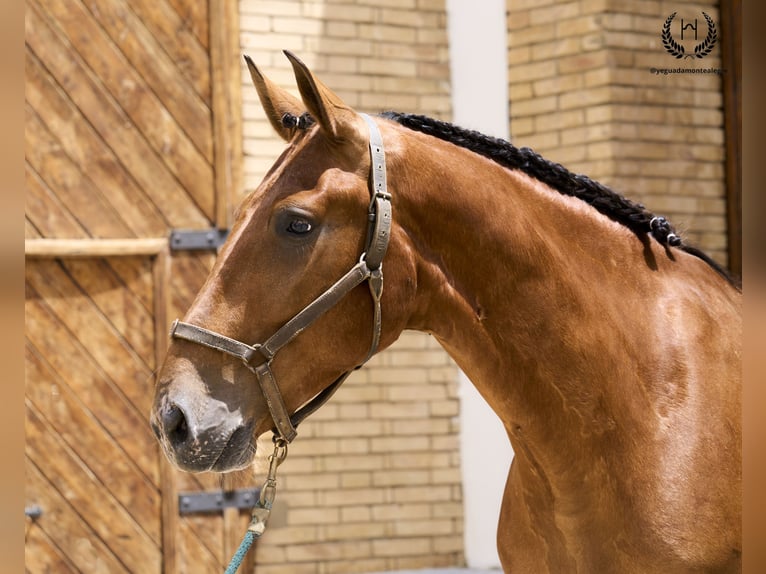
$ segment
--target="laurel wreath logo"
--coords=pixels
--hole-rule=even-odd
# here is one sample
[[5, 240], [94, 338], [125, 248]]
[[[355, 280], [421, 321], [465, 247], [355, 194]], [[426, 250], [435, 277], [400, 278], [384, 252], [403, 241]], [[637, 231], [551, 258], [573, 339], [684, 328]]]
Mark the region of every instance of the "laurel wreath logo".
[[702, 42], [695, 46], [693, 54], [687, 54], [685, 48], [674, 39], [671, 32], [671, 24], [678, 12], [673, 12], [666, 20], [662, 29], [661, 39], [666, 50], [668, 52], [677, 59], [686, 58], [703, 58], [711, 53], [718, 40], [718, 32], [712, 19], [707, 13], [702, 12], [708, 27], [708, 32], [706, 37]]

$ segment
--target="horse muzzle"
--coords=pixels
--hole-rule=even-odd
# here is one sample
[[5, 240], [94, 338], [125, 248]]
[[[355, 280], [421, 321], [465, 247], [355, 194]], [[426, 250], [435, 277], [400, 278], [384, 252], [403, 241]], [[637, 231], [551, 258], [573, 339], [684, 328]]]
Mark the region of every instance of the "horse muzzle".
[[230, 411], [226, 404], [211, 397], [206, 397], [195, 400], [184, 394], [171, 395], [163, 394], [157, 397], [151, 416], [150, 423], [153, 431], [169, 460], [182, 470], [192, 472], [203, 472], [207, 471], [222, 472], [243, 469], [251, 463], [255, 452], [253, 444], [253, 424], [245, 421], [239, 411]]

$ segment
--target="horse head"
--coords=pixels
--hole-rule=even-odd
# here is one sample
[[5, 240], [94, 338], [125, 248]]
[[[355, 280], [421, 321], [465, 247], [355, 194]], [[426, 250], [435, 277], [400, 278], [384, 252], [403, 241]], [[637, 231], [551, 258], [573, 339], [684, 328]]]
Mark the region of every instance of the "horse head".
[[[246, 57], [251, 76], [270, 123], [288, 145], [257, 189], [246, 197], [236, 212], [234, 225], [214, 267], [183, 321], [174, 324], [170, 346], [160, 373], [150, 422], [168, 457], [180, 468], [191, 471], [224, 471], [242, 468], [252, 460], [257, 436], [273, 427], [288, 442], [294, 435], [296, 411], [318, 395], [329, 394], [352, 368], [363, 363], [374, 351], [392, 343], [404, 327], [407, 313], [408, 287], [415, 283], [402, 279], [413, 270], [392, 261], [403, 258], [404, 249], [391, 228], [388, 190], [371, 190], [371, 172], [376, 171], [369, 137], [379, 130], [374, 121], [354, 111], [322, 83], [294, 55], [287, 53], [294, 70], [302, 102], [270, 81]], [[382, 256], [386, 251], [386, 294], [382, 297]], [[370, 249], [381, 251], [374, 262]], [[382, 307], [385, 323], [380, 321]]]

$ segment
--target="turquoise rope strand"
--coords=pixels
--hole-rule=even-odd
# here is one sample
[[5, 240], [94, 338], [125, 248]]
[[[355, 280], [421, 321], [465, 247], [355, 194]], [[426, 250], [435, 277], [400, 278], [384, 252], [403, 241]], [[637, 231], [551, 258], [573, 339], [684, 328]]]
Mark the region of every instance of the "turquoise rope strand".
[[255, 540], [255, 533], [249, 530], [248, 529], [239, 547], [230, 562], [224, 574], [235, 574], [239, 568], [247, 553]]

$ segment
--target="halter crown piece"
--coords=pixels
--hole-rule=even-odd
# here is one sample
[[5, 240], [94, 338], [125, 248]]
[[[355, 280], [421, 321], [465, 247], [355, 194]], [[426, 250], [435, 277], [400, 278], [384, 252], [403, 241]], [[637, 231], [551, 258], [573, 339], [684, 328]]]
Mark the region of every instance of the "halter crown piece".
[[369, 144], [371, 163], [371, 200], [368, 212], [368, 227], [366, 248], [359, 261], [347, 273], [289, 320], [263, 343], [250, 345], [198, 326], [176, 320], [171, 327], [170, 336], [212, 348], [241, 359], [249, 370], [255, 374], [266, 401], [275, 426], [274, 431], [284, 443], [290, 443], [297, 435], [296, 427], [326, 402], [353, 371], [347, 371], [292, 415], [288, 412], [270, 365], [277, 352], [339, 302], [350, 292], [364, 281], [368, 282], [374, 306], [373, 329], [371, 345], [367, 356], [357, 368], [367, 362], [378, 349], [382, 325], [381, 310], [381, 297], [383, 289], [383, 276], [382, 261], [388, 248], [392, 219], [391, 196], [387, 190], [385, 154], [382, 138], [378, 126], [368, 114], [360, 114], [369, 127]]

